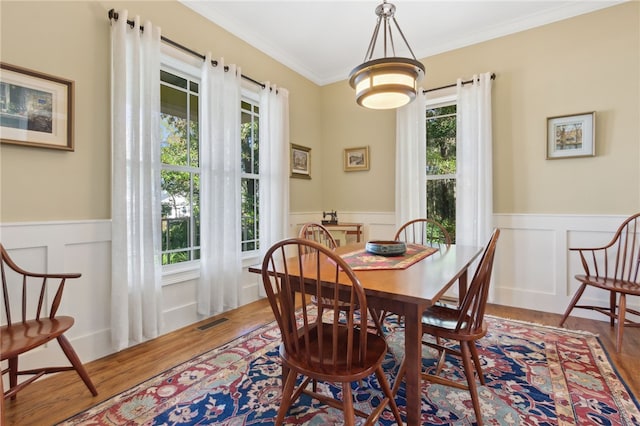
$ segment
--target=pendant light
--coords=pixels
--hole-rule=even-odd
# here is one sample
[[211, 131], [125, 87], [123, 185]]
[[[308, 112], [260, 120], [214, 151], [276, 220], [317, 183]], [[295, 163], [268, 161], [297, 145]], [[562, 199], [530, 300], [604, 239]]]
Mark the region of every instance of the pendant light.
[[[400, 107], [407, 104], [415, 99], [417, 91], [417, 86], [424, 76], [425, 68], [415, 57], [394, 16], [396, 7], [384, 0], [384, 2], [376, 7], [375, 12], [378, 17], [377, 23], [367, 51], [363, 63], [352, 70], [349, 76], [349, 83], [356, 91], [356, 102], [361, 106], [372, 109], [391, 109]], [[397, 57], [392, 33], [391, 19], [413, 58]], [[383, 30], [383, 57], [378, 59], [372, 59], [381, 26]], [[393, 56], [387, 56], [389, 48]]]

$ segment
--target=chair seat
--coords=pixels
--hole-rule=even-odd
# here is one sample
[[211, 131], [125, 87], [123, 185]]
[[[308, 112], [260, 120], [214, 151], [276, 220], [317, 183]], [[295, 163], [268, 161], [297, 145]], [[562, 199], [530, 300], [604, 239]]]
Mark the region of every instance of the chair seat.
[[4, 326], [0, 327], [1, 344], [0, 347], [0, 360], [10, 359], [41, 345], [60, 336], [74, 324], [74, 318], [67, 316], [59, 316], [52, 319], [47, 318], [38, 320], [30, 320], [24, 323], [15, 323], [10, 326]]
[[446, 338], [450, 337], [459, 340], [476, 340], [487, 334], [487, 326], [485, 321], [482, 321], [482, 327], [477, 330], [468, 331], [466, 328], [470, 320], [470, 316], [465, 314], [459, 322], [460, 311], [458, 309], [440, 305], [435, 305], [425, 310], [422, 316], [422, 323], [423, 333], [425, 333]]
[[618, 292], [633, 295], [640, 295], [640, 284], [632, 281], [614, 279], [612, 278], [588, 276], [586, 275], [576, 275], [575, 278], [580, 282], [606, 290]]
[[[326, 352], [322, 355], [326, 363], [321, 364], [319, 357], [315, 356], [307, 360], [301, 357], [287, 354], [282, 345], [280, 352], [283, 359], [289, 366], [304, 372], [303, 374], [323, 380], [324, 377], [342, 376], [344, 380], [350, 382], [369, 375], [375, 370], [375, 365], [383, 361], [387, 351], [387, 345], [384, 338], [368, 332], [367, 339], [366, 359], [362, 362], [352, 362], [350, 366], [347, 362], [347, 339], [348, 327], [339, 327], [337, 335], [338, 347], [345, 349], [336, 353], [337, 357], [335, 365], [327, 365], [326, 360], [331, 358], [331, 349], [334, 344], [331, 324], [323, 324], [324, 331], [322, 341], [322, 346]], [[300, 353], [320, 354], [320, 342], [318, 330], [314, 327], [311, 331], [309, 351], [306, 351], [305, 337], [301, 336], [298, 341], [302, 349]], [[353, 329], [353, 350], [357, 351], [360, 344], [361, 329]]]

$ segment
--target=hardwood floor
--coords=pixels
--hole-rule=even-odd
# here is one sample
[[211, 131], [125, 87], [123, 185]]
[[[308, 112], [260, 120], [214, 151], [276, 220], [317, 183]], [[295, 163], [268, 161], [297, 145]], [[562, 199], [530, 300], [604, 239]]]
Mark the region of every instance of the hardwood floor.
[[[4, 401], [4, 426], [51, 425], [129, 388], [171, 367], [255, 329], [273, 320], [273, 314], [266, 300], [262, 300], [184, 328], [150, 341], [86, 364], [89, 374], [99, 393], [97, 397], [92, 396], [75, 372], [65, 372], [39, 381], [25, 388], [14, 401]], [[571, 317], [566, 324], [567, 328], [590, 331], [599, 334], [602, 343], [609, 353], [611, 361], [636, 396], [640, 397], [640, 363], [638, 359], [640, 352], [640, 328], [629, 328], [625, 330], [623, 350], [618, 355], [615, 351], [615, 335], [608, 322], [589, 320]], [[490, 305], [487, 310], [488, 314], [542, 324], [557, 325], [561, 316], [542, 312]], [[226, 321], [204, 330], [199, 330], [198, 326], [210, 323], [219, 318], [226, 318]]]

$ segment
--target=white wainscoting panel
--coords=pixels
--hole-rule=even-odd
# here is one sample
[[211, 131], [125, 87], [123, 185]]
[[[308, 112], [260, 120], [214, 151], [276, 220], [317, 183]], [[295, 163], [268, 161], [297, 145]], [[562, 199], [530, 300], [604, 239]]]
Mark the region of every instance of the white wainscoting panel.
[[[574, 276], [583, 272], [577, 253], [569, 252], [569, 247], [599, 247], [609, 242], [620, 224], [626, 219], [627, 215], [539, 215], [495, 214], [494, 219], [495, 226], [501, 228], [501, 236], [498, 245], [494, 267], [493, 294], [492, 301], [499, 304], [563, 314], [577, 287]], [[584, 295], [582, 299], [608, 306], [608, 293], [594, 289]], [[576, 308], [571, 315], [603, 320], [605, 317], [597, 313]], [[640, 304], [638, 298], [629, 298], [627, 304], [637, 309]]]
[[[626, 215], [587, 215], [495, 214], [494, 224], [502, 230], [495, 259], [492, 298], [495, 303], [562, 314], [576, 288], [573, 276], [582, 270], [577, 255], [568, 251], [570, 246], [598, 246], [608, 242]], [[83, 362], [88, 362], [114, 352], [110, 344], [111, 224], [109, 220], [90, 221], [31, 223], [0, 223], [0, 240], [19, 265], [34, 271], [81, 272], [82, 278], [70, 281], [66, 287], [61, 313], [73, 316], [77, 320], [68, 335]], [[196, 312], [197, 297], [196, 286], [197, 275], [184, 280], [172, 281], [163, 287], [164, 332], [168, 332], [203, 319]], [[363, 223], [363, 241], [392, 238], [396, 229], [394, 212], [338, 212], [339, 221]], [[245, 259], [240, 296], [241, 305], [260, 299], [261, 280], [259, 276], [246, 270], [247, 265], [259, 263], [260, 258]], [[44, 349], [35, 351], [20, 362], [25, 366], [64, 362], [64, 357], [55, 342]], [[322, 212], [295, 212], [289, 216], [289, 238], [296, 235], [300, 223], [322, 220]], [[593, 300], [607, 302], [607, 295], [593, 291], [586, 294]], [[577, 309], [573, 315], [604, 319], [597, 314]], [[638, 298], [630, 298], [628, 305], [640, 310]]]
[[[75, 324], [66, 334], [83, 362], [87, 362], [109, 354], [113, 352], [110, 342], [110, 290], [111, 274], [110, 257], [111, 221], [83, 221], [79, 222], [6, 223], [0, 224], [0, 235], [2, 243], [16, 263], [25, 269], [37, 272], [79, 272], [83, 275], [79, 278], [67, 281], [59, 314], [75, 317]], [[20, 361], [22, 368], [46, 365], [69, 364], [56, 342], [54, 341], [23, 356]], [[48, 294], [47, 298], [51, 298], [54, 294]]]

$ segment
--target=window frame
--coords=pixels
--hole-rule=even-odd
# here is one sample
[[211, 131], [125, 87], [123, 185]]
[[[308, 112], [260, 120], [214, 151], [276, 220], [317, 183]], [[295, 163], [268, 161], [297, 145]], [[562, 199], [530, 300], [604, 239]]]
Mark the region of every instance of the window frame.
[[[185, 54], [174, 48], [163, 46], [161, 56], [160, 71], [165, 71], [183, 77], [200, 84], [200, 70], [193, 58]], [[167, 285], [199, 278], [200, 263], [199, 259], [172, 264], [162, 265], [162, 284]], [[169, 168], [178, 171], [184, 171], [182, 165]], [[198, 93], [198, 102], [201, 103], [201, 93]], [[200, 170], [200, 165], [197, 169]], [[200, 143], [200, 136], [198, 140]]]
[[[428, 119], [426, 113], [428, 109], [439, 108], [454, 105], [458, 106], [457, 87], [447, 87], [449, 88], [439, 89], [428, 94], [426, 101], [424, 119], [425, 117], [425, 148], [426, 150], [427, 135], [426, 135]], [[430, 181], [436, 181], [440, 180], [453, 179], [457, 186], [457, 175], [458, 171], [457, 162], [457, 149], [456, 152], [456, 174], [451, 174], [429, 175], [425, 169], [425, 185]], [[456, 196], [455, 200], [457, 209], [458, 200]], [[457, 126], [456, 128], [456, 136], [457, 134]], [[427, 190], [426, 185], [424, 190]]]
[[[183, 76], [200, 83], [200, 76], [202, 64], [202, 60], [189, 55], [174, 47], [163, 44], [161, 47], [161, 58], [160, 69]], [[162, 265], [162, 286], [169, 285], [197, 279], [200, 277], [200, 259], [174, 264]], [[260, 87], [243, 80], [241, 88], [241, 101], [247, 101], [255, 103], [259, 105], [260, 99]], [[259, 249], [251, 251], [242, 252], [241, 255], [243, 266], [247, 266], [256, 262], [260, 254]], [[199, 93], [199, 101], [201, 102], [203, 94]], [[241, 104], [237, 106], [241, 109]]]
[[[255, 84], [248, 84], [243, 81], [241, 88], [241, 102], [247, 102], [254, 105], [260, 106], [260, 99], [259, 88], [257, 88]], [[242, 251], [242, 234], [240, 240], [241, 259], [244, 261], [247, 260], [252, 260], [258, 258], [260, 254], [260, 250], [259, 248], [252, 250]], [[241, 180], [248, 177], [252, 178], [253, 176], [257, 176], [256, 180], [258, 181], [258, 189], [260, 182], [260, 167], [257, 174], [241, 172]], [[260, 147], [262, 141], [258, 137], [258, 143]], [[258, 248], [260, 245], [260, 239], [258, 234]], [[258, 114], [258, 121], [260, 116], [261, 110]], [[242, 113], [241, 105], [240, 107], [239, 105], [241, 113]], [[261, 152], [259, 148], [257, 152]]]

